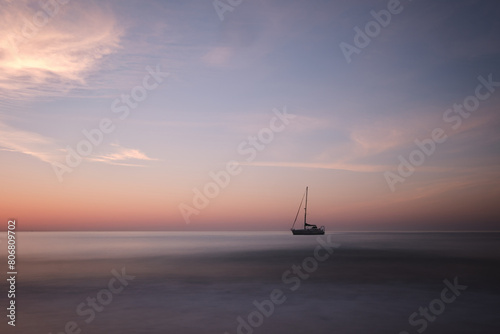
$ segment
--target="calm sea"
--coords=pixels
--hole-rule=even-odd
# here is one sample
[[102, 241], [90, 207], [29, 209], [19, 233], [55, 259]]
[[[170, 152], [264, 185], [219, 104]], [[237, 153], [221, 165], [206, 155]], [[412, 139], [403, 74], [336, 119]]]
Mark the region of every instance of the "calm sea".
[[[193, 334], [198, 333], [285, 333], [290, 334], [399, 333], [500, 333], [500, 233], [338, 233], [321, 236], [294, 236], [286, 232], [19, 232], [17, 240], [16, 327], [7, 326], [7, 286], [5, 278], [1, 284], [2, 333], [90, 333], [94, 334], [163, 333]], [[6, 235], [2, 232], [0, 242], [4, 275], [7, 271]]]

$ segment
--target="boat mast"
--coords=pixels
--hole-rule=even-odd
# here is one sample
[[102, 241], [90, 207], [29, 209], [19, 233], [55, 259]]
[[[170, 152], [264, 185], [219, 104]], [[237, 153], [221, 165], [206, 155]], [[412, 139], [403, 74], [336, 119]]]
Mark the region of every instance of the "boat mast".
[[308, 191], [308, 187], [306, 187], [305, 201], [304, 216], [304, 229], [306, 229], [306, 224], [307, 208], [307, 201]]
[[291, 230], [294, 230], [294, 226], [297, 220], [298, 216], [300, 212], [300, 210], [302, 207], [303, 201], [304, 203], [304, 198], [306, 194], [304, 194], [301, 200], [296, 216], [293, 224]]

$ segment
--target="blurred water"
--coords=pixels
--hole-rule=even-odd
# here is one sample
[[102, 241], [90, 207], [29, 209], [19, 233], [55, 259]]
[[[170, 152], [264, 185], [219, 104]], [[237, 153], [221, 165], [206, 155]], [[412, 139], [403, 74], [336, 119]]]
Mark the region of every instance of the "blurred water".
[[[500, 328], [498, 319], [500, 290], [497, 286], [500, 276], [497, 269], [500, 263], [500, 233], [338, 233], [321, 237], [324, 243], [329, 239], [341, 245], [304, 280], [291, 273], [287, 277], [294, 277], [301, 285], [293, 292], [294, 283], [282, 281], [282, 275], [294, 265], [301, 265], [306, 258], [313, 257], [319, 240], [313, 236], [293, 236], [287, 232], [22, 232], [18, 236], [18, 316], [15, 331], [3, 322], [0, 326], [0, 332], [35, 333], [61, 333], [68, 322], [74, 321], [83, 333], [237, 333], [238, 317], [248, 320], [248, 315], [257, 310], [252, 302], [267, 300], [274, 289], [280, 289], [287, 300], [275, 306], [271, 316], [264, 317], [261, 326], [239, 331], [243, 333], [399, 333], [403, 331], [415, 334], [420, 327], [409, 325], [408, 317], [420, 307], [428, 307], [429, 303], [440, 296], [446, 278], [452, 282], [455, 277], [468, 288], [433, 321], [428, 323], [425, 333], [497, 333]], [[136, 276], [121, 292], [112, 295], [112, 300], [87, 324], [89, 316], [76, 314], [78, 306], [108, 287], [113, 268], [119, 272], [123, 267], [128, 275]], [[6, 258], [4, 232], [1, 238], [2, 257]]]

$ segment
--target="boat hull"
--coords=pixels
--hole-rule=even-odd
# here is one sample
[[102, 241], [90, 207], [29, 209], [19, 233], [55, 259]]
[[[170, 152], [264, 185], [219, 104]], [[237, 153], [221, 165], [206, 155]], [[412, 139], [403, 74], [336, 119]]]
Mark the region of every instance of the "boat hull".
[[325, 231], [321, 229], [292, 229], [293, 236], [294, 235], [324, 235], [325, 233]]

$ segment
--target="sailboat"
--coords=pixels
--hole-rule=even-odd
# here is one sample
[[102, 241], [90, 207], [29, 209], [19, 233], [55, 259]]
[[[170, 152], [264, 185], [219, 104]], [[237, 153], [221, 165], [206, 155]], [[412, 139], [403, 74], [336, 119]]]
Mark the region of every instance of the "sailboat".
[[[308, 187], [306, 187], [306, 190], [301, 202], [295, 219], [291, 229], [293, 235], [321, 235], [325, 234], [325, 227], [323, 226], [322, 225], [319, 229], [316, 225], [307, 223], [307, 205]], [[304, 228], [302, 229], [294, 229], [294, 226], [296, 222], [302, 206], [303, 201], [305, 196], [304, 217]]]

